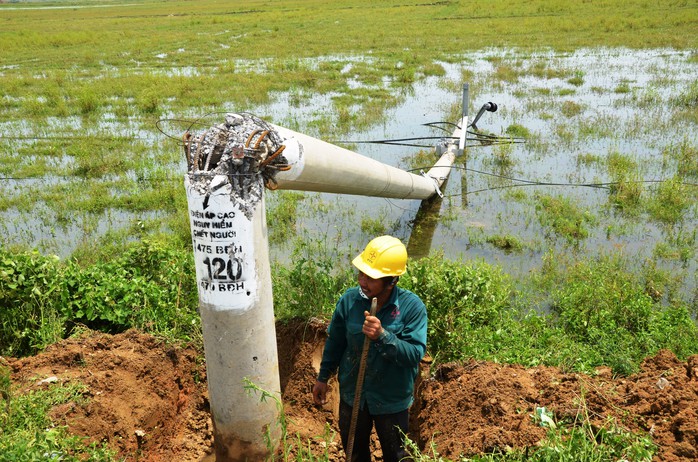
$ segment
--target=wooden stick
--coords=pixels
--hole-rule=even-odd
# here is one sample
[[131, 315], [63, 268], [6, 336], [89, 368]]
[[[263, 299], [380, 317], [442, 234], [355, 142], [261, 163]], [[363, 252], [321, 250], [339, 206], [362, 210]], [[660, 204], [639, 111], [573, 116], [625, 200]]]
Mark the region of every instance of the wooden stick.
[[[347, 462], [351, 462], [359, 410], [361, 398], [361, 394], [365, 373], [367, 355], [370, 347], [370, 340], [368, 336], [365, 336], [360, 360], [356, 386], [355, 387], [355, 395], [352, 412], [347, 448], [346, 452], [347, 456]], [[375, 316], [377, 309], [377, 297], [372, 299], [370, 314], [371, 316]]]

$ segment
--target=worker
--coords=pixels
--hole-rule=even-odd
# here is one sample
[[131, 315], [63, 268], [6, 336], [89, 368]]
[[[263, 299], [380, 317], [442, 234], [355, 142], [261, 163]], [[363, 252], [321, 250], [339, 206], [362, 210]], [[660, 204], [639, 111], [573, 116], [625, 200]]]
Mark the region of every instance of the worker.
[[[414, 384], [420, 361], [426, 352], [427, 322], [426, 306], [416, 294], [397, 286], [399, 277], [405, 273], [407, 258], [406, 248], [400, 240], [391, 236], [380, 236], [370, 241], [365, 248], [351, 263], [358, 269], [358, 286], [348, 289], [338, 301], [330, 323], [319, 372], [313, 391], [314, 402], [319, 406], [327, 403], [327, 383], [332, 374], [337, 370], [340, 394], [339, 425], [342, 444], [347, 451], [359, 367], [365, 338], [370, 340], [365, 366], [365, 376], [362, 386], [356, 429], [353, 442], [352, 461], [366, 462], [371, 460], [369, 442], [374, 424], [385, 462], [397, 462], [408, 457], [403, 438], [408, 432], [409, 408], [413, 401]], [[369, 314], [373, 297], [377, 298], [377, 311], [375, 317]]]

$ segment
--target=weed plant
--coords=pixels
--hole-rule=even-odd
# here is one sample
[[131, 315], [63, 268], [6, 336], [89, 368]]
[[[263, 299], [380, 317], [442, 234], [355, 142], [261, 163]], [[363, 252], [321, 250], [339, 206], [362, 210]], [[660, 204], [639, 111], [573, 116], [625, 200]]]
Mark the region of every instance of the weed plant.
[[[565, 426], [549, 431], [545, 439], [535, 448], [515, 449], [457, 459], [462, 462], [560, 462], [564, 461], [587, 462], [596, 462], [616, 460], [630, 460], [640, 462], [650, 462], [656, 450], [655, 446], [650, 437], [635, 434], [620, 427], [611, 422], [600, 428], [588, 422], [578, 426]], [[409, 442], [409, 450], [415, 462], [446, 462], [450, 461], [439, 455], [437, 448], [431, 447], [423, 451], [418, 448], [414, 443]]]
[[278, 266], [272, 274], [272, 281], [274, 289], [274, 306], [276, 318], [283, 322], [292, 319], [309, 319], [314, 316], [329, 319], [340, 296], [349, 287], [355, 284], [356, 276], [350, 265], [341, 266], [337, 265], [338, 256], [333, 252], [328, 252], [307, 241], [300, 241], [293, 253], [289, 264]]
[[0, 305], [5, 307], [0, 314], [0, 351], [4, 355], [20, 356], [32, 354], [57, 341], [70, 335], [77, 325], [114, 333], [135, 327], [176, 340], [189, 341], [200, 338], [196, 287], [191, 275], [195, 273], [190, 253], [169, 249], [158, 243], [145, 240], [135, 244], [121, 256], [110, 261], [96, 263], [83, 267], [72, 261], [62, 261], [54, 256], [43, 256], [35, 252], [19, 254], [0, 250]]
[[543, 228], [550, 228], [554, 234], [564, 238], [568, 244], [572, 244], [577, 245], [589, 236], [589, 226], [593, 226], [597, 224], [598, 220], [594, 215], [587, 210], [583, 211], [567, 197], [561, 196], [554, 197], [549, 195], [538, 194], [536, 197], [537, 202], [536, 207], [536, 212]]
[[[536, 283], [548, 296], [550, 314], [528, 303], [536, 296], [514, 289], [514, 283], [500, 268], [478, 261], [465, 264], [436, 255], [412, 261], [400, 284], [418, 294], [430, 308], [429, 352], [438, 362], [474, 358], [528, 365], [546, 364], [587, 372], [606, 363], [619, 375], [636, 371], [641, 359], [667, 347], [683, 358], [698, 352], [698, 329], [690, 314], [690, 307], [679, 299], [664, 300], [659, 294], [669, 282], [660, 273], [648, 271], [644, 280], [626, 270], [627, 260], [619, 255], [574, 264], [566, 270], [550, 270]], [[162, 243], [147, 241], [133, 244], [127, 253], [109, 262], [102, 261], [84, 266], [35, 253], [2, 254], [0, 273], [0, 302], [7, 307], [0, 318], [2, 354], [29, 355], [70, 334], [79, 325], [114, 333], [134, 327], [175, 340], [191, 342], [200, 339], [193, 265], [189, 252], [165, 247]], [[301, 246], [290, 263], [278, 266], [273, 274], [276, 317], [281, 321], [291, 319], [330, 318], [337, 298], [356, 280], [347, 255], [339, 256], [326, 248]]]
[[[244, 389], [250, 398], [258, 398], [261, 403], [272, 401], [277, 410], [278, 417], [274, 427], [268, 427], [264, 436], [269, 453], [274, 455], [266, 459], [281, 462], [289, 462], [293, 461], [304, 462], [316, 462], [330, 461], [329, 446], [337, 436], [327, 424], [325, 428], [325, 434], [321, 436], [322, 445], [325, 449], [324, 453], [318, 454], [312, 448], [318, 446], [316, 441], [311, 444], [311, 440], [303, 441], [300, 435], [290, 435], [288, 429], [288, 418], [285, 413], [283, 404], [279, 396], [262, 388], [248, 379], [244, 377]], [[276, 451], [277, 443], [280, 449]]]
[[494, 246], [502, 249], [508, 252], [520, 252], [524, 250], [525, 245], [518, 237], [509, 235], [494, 235], [486, 237], [486, 241]]

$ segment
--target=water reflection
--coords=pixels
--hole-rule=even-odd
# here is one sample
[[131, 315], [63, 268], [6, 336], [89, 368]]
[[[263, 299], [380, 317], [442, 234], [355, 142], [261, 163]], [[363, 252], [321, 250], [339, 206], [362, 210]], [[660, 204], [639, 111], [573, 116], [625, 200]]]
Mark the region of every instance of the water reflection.
[[[421, 201], [419, 208], [412, 223], [412, 227], [407, 246], [408, 255], [412, 258], [420, 258], [428, 256], [432, 247], [434, 234], [436, 230], [440, 217], [440, 213], [443, 201], [442, 197], [437, 194], [428, 199]], [[442, 185], [442, 191], [447, 188], [448, 178]]]

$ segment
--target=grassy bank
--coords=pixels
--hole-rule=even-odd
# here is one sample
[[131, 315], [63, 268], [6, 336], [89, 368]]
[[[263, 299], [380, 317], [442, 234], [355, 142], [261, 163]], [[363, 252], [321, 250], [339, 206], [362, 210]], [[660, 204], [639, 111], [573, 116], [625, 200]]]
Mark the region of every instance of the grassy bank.
[[[636, 372], [642, 359], [666, 347], [683, 359], [698, 352], [698, 328], [686, 305], [677, 302], [668, 306], [653, 300], [647, 289], [647, 282], [626, 271], [621, 255], [580, 263], [565, 273], [538, 274], [528, 285], [530, 292], [515, 291], [511, 280], [501, 269], [479, 261], [465, 264], [435, 256], [413, 261], [400, 284], [415, 291], [429, 307], [428, 353], [439, 363], [473, 358], [528, 366], [547, 365], [593, 374], [596, 367], [608, 364], [615, 374], [624, 375]], [[83, 266], [38, 254], [0, 253], [0, 304], [7, 308], [0, 313], [0, 355], [27, 355], [87, 327], [109, 332], [121, 332], [134, 327], [175, 342], [194, 343], [202, 350], [193, 268], [188, 250], [168, 248], [164, 243], [146, 242], [135, 244], [119, 259]], [[337, 296], [354, 281], [353, 271], [332, 268], [349, 268], [349, 261], [337, 266], [334, 257], [320, 256], [317, 260], [299, 259], [275, 272], [275, 309], [278, 320], [316, 316], [329, 319]], [[83, 447], [78, 439], [66, 438], [59, 426], [28, 446], [16, 444], [22, 434], [35, 431], [30, 425], [41, 425], [50, 406], [83, 396], [74, 390], [59, 388], [10, 400], [14, 392], [8, 374], [0, 368], [3, 399], [14, 411], [0, 412], [0, 417], [12, 424], [0, 438], [0, 447], [12, 454], [32, 454], [49, 451], [58, 454], [91, 454], [92, 460], [114, 460], [106, 447]], [[608, 438], [601, 443], [589, 441], [590, 428], [581, 427], [560, 427], [534, 456], [515, 452], [502, 457], [486, 456], [480, 460], [526, 460], [530, 457], [544, 457], [548, 451], [568, 453], [581, 461], [638, 451], [637, 460], [650, 460], [651, 440], [609, 427]], [[548, 314], [530, 308], [529, 302], [537, 297], [539, 289], [550, 295], [552, 311]], [[436, 447], [430, 456], [427, 447], [419, 460], [440, 460]], [[42, 404], [32, 408], [31, 420], [22, 416], [32, 401]], [[298, 444], [291, 435], [287, 444]]]
[[[577, 263], [564, 273], [534, 274], [525, 291], [515, 290], [512, 279], [499, 268], [483, 262], [458, 263], [438, 254], [411, 262], [409, 272], [399, 283], [418, 294], [430, 308], [429, 351], [438, 363], [472, 358], [531, 366], [542, 364], [558, 366], [566, 370], [591, 373], [597, 366], [608, 365], [618, 374], [636, 373], [641, 360], [663, 348], [672, 349], [682, 360], [698, 352], [698, 330], [687, 304], [677, 301], [667, 305], [652, 298], [647, 280], [627, 271], [625, 259], [620, 255]], [[0, 261], [0, 305], [7, 307], [0, 316], [0, 354], [14, 356], [32, 354], [84, 327], [110, 332], [122, 332], [133, 327], [176, 341], [201, 343], [193, 265], [188, 250], [175, 250], [161, 243], [147, 241], [135, 244], [118, 259], [85, 266], [33, 253], [2, 253]], [[315, 316], [330, 319], [336, 298], [356, 279], [347, 260], [338, 266], [335, 257], [320, 255], [315, 260], [300, 258], [274, 272], [275, 306], [277, 320], [306, 319]], [[530, 302], [542, 293], [549, 295], [550, 312], [544, 313]]]

